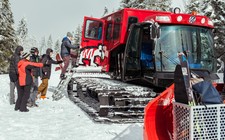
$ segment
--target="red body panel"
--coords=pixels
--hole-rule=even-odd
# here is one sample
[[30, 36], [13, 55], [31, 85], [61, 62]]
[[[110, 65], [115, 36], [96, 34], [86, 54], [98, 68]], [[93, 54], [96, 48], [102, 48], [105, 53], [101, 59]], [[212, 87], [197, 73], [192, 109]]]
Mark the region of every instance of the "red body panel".
[[[119, 18], [122, 19], [120, 24], [121, 24], [122, 29], [121, 27], [120, 38], [117, 40], [113, 40], [113, 45], [108, 46], [109, 50], [111, 50], [115, 48], [119, 45], [121, 44], [125, 44], [127, 39], [128, 32], [127, 31], [128, 27], [127, 25], [129, 16], [130, 17], [137, 17], [139, 23], [153, 19], [153, 20], [158, 22], [160, 24], [179, 24], [195, 26], [200, 26], [205, 27], [212, 28], [214, 27], [208, 24], [209, 19], [205, 16], [186, 14], [177, 14], [170, 12], [154, 11], [148, 10], [134, 9], [130, 9], [126, 8], [124, 9], [119, 11], [111, 14], [107, 16], [102, 18], [102, 19], [106, 20], [106, 24], [108, 22], [113, 22], [117, 19]], [[156, 19], [156, 16], [169, 16], [171, 20], [171, 22], [166, 22], [160, 21]], [[196, 17], [196, 21], [194, 23], [190, 23], [188, 19], [192, 16]], [[177, 21], [177, 17], [178, 17], [181, 16], [184, 18], [180, 21], [181, 22]], [[202, 24], [201, 21], [204, 17], [205, 21], [206, 22]]]
[[174, 85], [172, 85], [168, 88], [156, 98], [151, 101], [146, 107], [145, 109], [144, 126], [144, 140], [169, 140], [172, 138], [173, 134], [173, 120], [172, 107], [172, 103], [174, 99]]
[[[138, 21], [136, 22], [140, 23], [146, 21], [153, 20], [159, 23], [159, 24], [180, 25], [200, 26], [203, 27], [213, 28], [214, 27], [210, 24], [210, 20], [205, 16], [194, 15], [188, 14], [176, 14], [171, 12], [153, 11], [149, 10], [133, 9], [126, 8], [119, 11], [113, 13], [102, 18], [96, 18], [84, 17], [83, 31], [82, 35], [81, 48], [88, 49], [95, 47], [93, 48], [99, 48], [100, 43], [104, 48], [104, 57], [101, 58], [101, 62], [96, 66], [101, 66], [105, 67], [103, 71], [108, 71], [110, 63], [110, 52], [114, 49], [121, 46], [126, 44], [127, 39], [129, 32], [128, 28], [129, 17], [136, 17]], [[98, 40], [85, 37], [86, 21], [90, 20], [102, 22], [103, 25], [102, 30], [102, 38]], [[164, 21], [160, 20], [159, 16], [168, 16], [166, 17], [170, 20], [168, 21]], [[93, 23], [88, 27], [92, 26], [97, 28], [100, 25], [97, 23]], [[83, 64], [83, 65], [87, 65], [81, 61], [79, 62]], [[111, 29], [111, 32], [106, 32]], [[95, 61], [93, 59], [89, 61]], [[88, 58], [84, 58], [85, 60]], [[82, 55], [81, 58], [82, 60]]]

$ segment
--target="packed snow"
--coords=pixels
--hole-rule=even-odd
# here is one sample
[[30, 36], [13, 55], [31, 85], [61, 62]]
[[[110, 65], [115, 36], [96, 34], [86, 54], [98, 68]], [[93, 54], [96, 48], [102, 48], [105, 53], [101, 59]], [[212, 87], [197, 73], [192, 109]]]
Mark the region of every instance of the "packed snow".
[[36, 100], [39, 107], [27, 108], [31, 111], [27, 112], [14, 111], [14, 105], [9, 105], [9, 77], [7, 74], [3, 75], [0, 75], [0, 128], [0, 140], [53, 140], [85, 140], [89, 139], [96, 140], [143, 140], [143, 123], [118, 124], [108, 123], [97, 123], [93, 121], [90, 117], [77, 106], [66, 97], [58, 101], [52, 101], [51, 96], [59, 81], [59, 72], [52, 71], [52, 73], [47, 94], [48, 99], [40, 100], [41, 99]]

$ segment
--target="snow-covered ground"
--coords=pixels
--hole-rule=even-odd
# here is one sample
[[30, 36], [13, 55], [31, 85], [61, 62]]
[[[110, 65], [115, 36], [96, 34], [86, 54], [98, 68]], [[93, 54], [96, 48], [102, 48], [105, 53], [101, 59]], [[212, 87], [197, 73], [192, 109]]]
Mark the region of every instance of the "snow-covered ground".
[[9, 79], [8, 75], [0, 75], [0, 136], [0, 140], [89, 140], [87, 139], [96, 140], [143, 140], [143, 123], [121, 124], [111, 124], [97, 123], [93, 122], [91, 118], [84, 112], [67, 98], [65, 97], [58, 101], [52, 101], [51, 97], [53, 90], [57, 85], [59, 81], [59, 72], [52, 71], [51, 78], [49, 82], [49, 88], [47, 94], [48, 99], [42, 100], [37, 100], [38, 108], [29, 108], [30, 112], [24, 112], [14, 111], [14, 105], [9, 105]]

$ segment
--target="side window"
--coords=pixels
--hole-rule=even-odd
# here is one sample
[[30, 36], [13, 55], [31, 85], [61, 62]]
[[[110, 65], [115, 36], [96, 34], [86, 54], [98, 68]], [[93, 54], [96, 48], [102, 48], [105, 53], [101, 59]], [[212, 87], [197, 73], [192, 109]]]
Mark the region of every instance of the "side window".
[[87, 20], [86, 23], [85, 34], [85, 38], [89, 38], [93, 39], [100, 40], [102, 36], [102, 24], [103, 26], [102, 22], [98, 21], [91, 20]]
[[106, 36], [106, 40], [111, 40], [112, 38], [111, 39], [112, 29], [112, 23], [110, 23], [107, 25]]
[[140, 37], [140, 31], [141, 33], [140, 29], [141, 30], [139, 26], [134, 26], [132, 33], [130, 34], [129, 41], [127, 45], [129, 46], [128, 49], [128, 55], [131, 57], [138, 58], [139, 56], [139, 50], [138, 52], [139, 48], [139, 44], [140, 45], [139, 41]]
[[115, 24], [113, 34], [113, 39], [118, 39], [119, 38], [120, 28], [120, 24]]
[[121, 18], [119, 17], [118, 16], [115, 20], [114, 28], [113, 33], [113, 38], [114, 40], [119, 38], [119, 36], [121, 28]]
[[152, 52], [153, 46], [153, 40], [150, 39], [150, 28], [148, 27], [144, 27], [143, 30], [142, 34], [141, 47], [141, 58], [140, 56], [141, 64], [142, 68], [147, 69], [154, 69], [153, 58]]
[[127, 69], [140, 69], [140, 48], [139, 50], [140, 44], [139, 42], [140, 38], [140, 34], [141, 30], [140, 26], [134, 26], [132, 29], [128, 39], [128, 43], [126, 45], [126, 55], [128, 56], [127, 59], [126, 63], [127, 67]]

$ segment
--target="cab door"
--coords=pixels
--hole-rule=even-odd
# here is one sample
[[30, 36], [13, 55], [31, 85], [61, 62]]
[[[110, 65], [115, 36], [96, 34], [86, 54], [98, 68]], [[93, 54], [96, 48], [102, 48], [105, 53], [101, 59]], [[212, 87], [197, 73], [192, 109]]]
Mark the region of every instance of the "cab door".
[[[90, 17], [84, 17], [84, 21], [82, 30], [81, 49], [79, 63], [79, 65], [90, 66], [102, 66], [103, 64], [103, 62], [107, 62], [107, 60], [105, 56], [105, 52], [106, 48], [102, 47], [104, 46], [104, 40], [105, 28], [104, 30], [105, 24], [105, 20], [101, 19], [94, 18]], [[103, 66], [106, 67], [106, 64]]]
[[101, 19], [94, 18], [90, 17], [84, 17], [84, 20], [82, 34], [81, 46], [82, 48], [89, 47], [97, 47], [101, 44], [104, 44], [103, 36], [104, 34], [104, 30], [105, 20]]
[[140, 24], [133, 24], [132, 26], [131, 24], [130, 32], [128, 36], [128, 38], [125, 49], [124, 59], [122, 71], [122, 79], [123, 81], [136, 80], [141, 78], [141, 72], [140, 55], [140, 42], [142, 30], [142, 28]]

